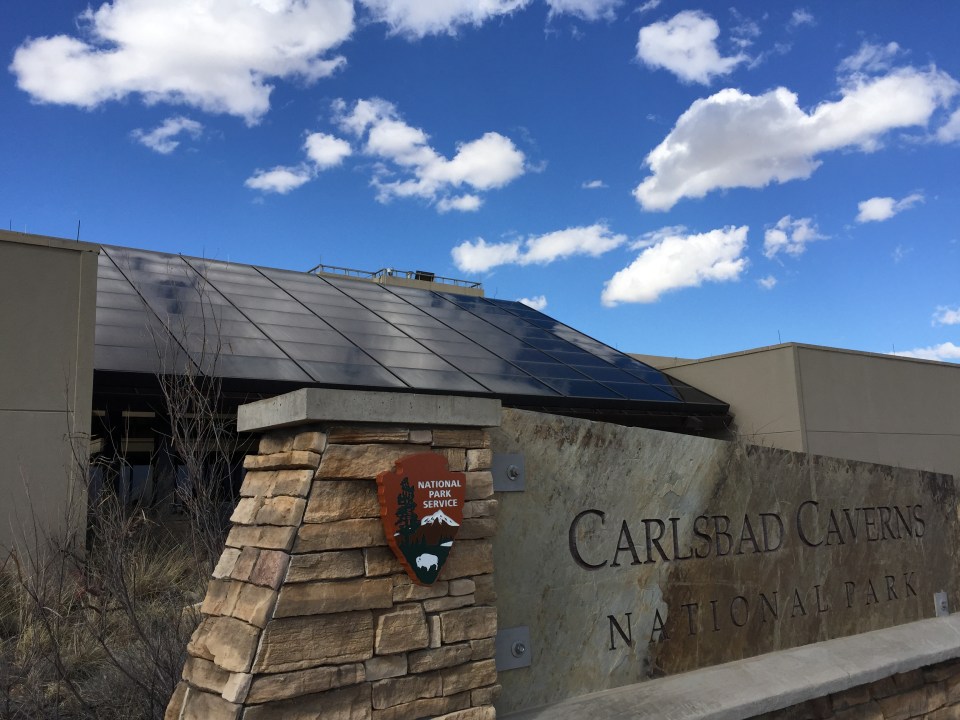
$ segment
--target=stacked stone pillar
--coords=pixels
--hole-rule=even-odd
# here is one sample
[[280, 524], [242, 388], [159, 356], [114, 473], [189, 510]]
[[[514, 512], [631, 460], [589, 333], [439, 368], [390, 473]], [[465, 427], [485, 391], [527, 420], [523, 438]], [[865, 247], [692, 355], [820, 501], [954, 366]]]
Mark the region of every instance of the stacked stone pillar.
[[[322, 390], [305, 390], [241, 408], [240, 428], [263, 431], [258, 454], [246, 457], [246, 474], [226, 545], [201, 606], [202, 620], [190, 643], [182, 680], [167, 710], [167, 719], [256, 720], [323, 718], [327, 720], [494, 720], [493, 703], [500, 691], [493, 657], [497, 620], [494, 603], [492, 538], [497, 527], [487, 427], [499, 424], [499, 402], [493, 400]], [[414, 585], [389, 549], [379, 515], [375, 477], [403, 456], [429, 451], [445, 454], [451, 470], [466, 472], [467, 492], [462, 526], [436, 584]]]

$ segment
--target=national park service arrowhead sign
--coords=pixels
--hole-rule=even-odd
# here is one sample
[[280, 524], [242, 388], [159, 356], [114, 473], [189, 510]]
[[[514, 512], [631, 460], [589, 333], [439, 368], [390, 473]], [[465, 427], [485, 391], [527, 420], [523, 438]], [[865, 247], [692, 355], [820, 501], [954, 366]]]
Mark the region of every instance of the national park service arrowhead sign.
[[395, 470], [382, 472], [377, 477], [381, 517], [389, 545], [413, 581], [422, 585], [434, 584], [446, 560], [462, 522], [466, 478], [464, 473], [449, 471], [446, 458], [442, 455], [428, 452], [405, 456], [395, 462]]

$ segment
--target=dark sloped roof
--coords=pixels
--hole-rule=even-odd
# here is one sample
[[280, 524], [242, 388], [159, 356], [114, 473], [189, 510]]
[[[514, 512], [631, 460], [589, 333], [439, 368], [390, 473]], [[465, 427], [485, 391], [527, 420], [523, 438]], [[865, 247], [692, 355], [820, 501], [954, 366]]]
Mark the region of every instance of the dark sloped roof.
[[305, 386], [349, 387], [498, 397], [515, 406], [559, 407], [566, 410], [607, 408], [622, 413], [664, 412], [691, 415], [726, 415], [728, 405], [520, 303], [337, 278], [104, 245], [99, 261], [95, 357], [95, 369], [100, 372], [141, 373], [175, 372], [188, 362], [224, 378]]

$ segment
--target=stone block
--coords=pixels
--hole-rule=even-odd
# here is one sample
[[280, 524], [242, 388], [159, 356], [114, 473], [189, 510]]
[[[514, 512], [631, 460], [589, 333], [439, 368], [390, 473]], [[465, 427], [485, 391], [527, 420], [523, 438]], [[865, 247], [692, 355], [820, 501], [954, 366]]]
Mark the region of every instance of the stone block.
[[221, 693], [221, 697], [228, 702], [232, 703], [243, 704], [245, 701], [250, 687], [253, 675], [247, 673], [232, 673], [224, 687]]
[[495, 684], [497, 680], [497, 674], [494, 660], [490, 659], [461, 665], [446, 669], [442, 671], [443, 695], [454, 695], [469, 690]]
[[946, 706], [924, 716], [924, 720], [960, 720], [960, 706], [955, 705], [951, 706]]
[[212, 577], [215, 579], [225, 579], [230, 576], [236, 563], [240, 556], [241, 552], [238, 548], [225, 548], [219, 559], [217, 564], [213, 571]]
[[278, 550], [289, 551], [293, 545], [296, 537], [297, 528], [292, 526], [234, 526], [228, 535], [226, 543], [227, 547], [242, 548], [249, 547]]
[[436, 613], [475, 604], [473, 595], [464, 595], [462, 596], [449, 596], [437, 598], [427, 599], [423, 601], [424, 610], [429, 613]]
[[455, 596], [465, 595], [474, 593], [476, 589], [476, 584], [474, 580], [469, 578], [460, 578], [450, 581], [448, 591], [450, 595]]
[[200, 607], [200, 612], [206, 615], [229, 615], [239, 595], [241, 583], [228, 580], [210, 580], [204, 599]]
[[489, 499], [485, 500], [473, 500], [465, 502], [463, 512], [463, 519], [472, 518], [495, 517], [499, 506], [499, 501], [495, 499]]
[[246, 525], [251, 525], [255, 523], [257, 513], [261, 505], [261, 497], [241, 497], [236, 506], [230, 518], [231, 523]]
[[375, 479], [378, 473], [393, 470], [395, 461], [403, 456], [424, 451], [423, 446], [408, 444], [365, 444], [361, 445], [330, 445], [325, 452], [316, 474], [316, 478], [367, 479]]
[[306, 501], [302, 498], [291, 496], [278, 496], [271, 498], [266, 498], [256, 515], [256, 523], [263, 525], [298, 525], [302, 522]]
[[950, 661], [928, 666], [922, 669], [924, 682], [928, 684], [942, 681], [960, 675], [960, 661]]
[[469, 641], [471, 652], [471, 660], [476, 661], [495, 657], [495, 647], [496, 645], [495, 638], [491, 637], [482, 639]]
[[324, 523], [342, 520], [364, 518], [380, 518], [380, 511], [376, 483], [372, 481], [362, 480], [319, 480], [314, 482], [304, 518], [305, 523]]
[[201, 622], [191, 639], [187, 649], [190, 655], [210, 660], [223, 669], [233, 672], [248, 672], [254, 657], [260, 635], [260, 629], [238, 619], [230, 617], [206, 617]]
[[281, 589], [275, 612], [276, 618], [346, 612], [353, 610], [379, 609], [393, 607], [393, 584], [391, 578], [364, 579], [357, 580], [327, 581], [305, 583], [287, 584]]
[[230, 576], [231, 579], [242, 581], [247, 581], [252, 572], [261, 551], [259, 548], [247, 546], [243, 548]]
[[946, 697], [946, 702], [950, 704], [960, 703], [960, 676], [955, 676], [945, 680], [944, 685]]
[[493, 477], [490, 471], [465, 472], [466, 478], [466, 494], [465, 498], [467, 501], [474, 500], [481, 500], [489, 498], [493, 496]]
[[471, 660], [472, 651], [468, 643], [449, 645], [412, 652], [408, 654], [407, 659], [408, 670], [411, 674], [434, 671], [466, 663]]
[[442, 630], [439, 615], [429, 615], [427, 619], [428, 620], [429, 638], [429, 648], [439, 648], [442, 644]]
[[282, 701], [257, 705], [246, 708], [243, 720], [371, 720], [370, 684], [362, 683], [325, 692], [298, 697]]
[[477, 604], [488, 605], [495, 605], [497, 596], [492, 574], [478, 576], [473, 578], [475, 585], [475, 599]]
[[904, 720], [924, 715], [944, 706], [945, 702], [945, 696], [943, 688], [937, 684], [919, 687], [898, 694], [876, 699], [885, 720]]
[[497, 627], [497, 613], [494, 607], [483, 606], [459, 609], [440, 613], [443, 643], [452, 643], [495, 636]]
[[374, 709], [370, 720], [410, 720], [414, 718], [430, 718], [457, 710], [464, 709], [469, 706], [469, 692], [455, 696], [419, 699], [412, 702], [383, 709]]
[[304, 670], [257, 676], [253, 678], [247, 698], [247, 704], [259, 704], [309, 695], [364, 682], [366, 678], [364, 665], [359, 663], [345, 665], [316, 667]]
[[833, 709], [839, 711], [847, 709], [851, 707], [869, 702], [871, 698], [869, 687], [868, 685], [860, 685], [830, 696]]
[[201, 657], [187, 657], [182, 672], [182, 678], [193, 687], [214, 693], [220, 694], [230, 678], [231, 673], [219, 667], [211, 661]]
[[387, 655], [425, 648], [429, 645], [429, 633], [425, 615], [421, 606], [417, 605], [400, 606], [395, 610], [381, 614], [377, 617], [376, 624], [375, 650], [377, 655]]
[[307, 582], [321, 580], [346, 579], [360, 576], [364, 574], [364, 556], [362, 550], [352, 550], [315, 553], [291, 556], [286, 582], [291, 583]]
[[273, 673], [301, 670], [322, 665], [362, 662], [373, 656], [375, 630], [371, 611], [359, 611], [320, 616], [275, 619], [266, 627], [253, 668], [253, 673], [263, 673], [268, 670]]
[[466, 540], [486, 538], [491, 538], [496, 534], [497, 526], [497, 522], [495, 518], [472, 518], [468, 519], [464, 519], [459, 532], [457, 538], [461, 540]]
[[426, 429], [411, 429], [408, 442], [416, 444], [431, 444], [433, 440], [433, 434], [432, 430]]
[[924, 682], [921, 668], [903, 673], [899, 673], [870, 684], [870, 690], [871, 694], [874, 698], [879, 699], [891, 695], [903, 693], [903, 692], [921, 687]]
[[363, 550], [365, 574], [369, 577], [387, 575], [392, 575], [405, 572], [403, 568], [392, 551], [389, 547], [382, 546], [369, 548]]
[[426, 586], [417, 585], [411, 582], [408, 576], [404, 575], [394, 575], [394, 581], [393, 598], [395, 602], [400, 603], [404, 602], [417, 601], [445, 596], [448, 591], [448, 583], [445, 581], [438, 581], [432, 585]]
[[240, 492], [241, 497], [272, 497], [282, 495], [287, 495], [299, 497], [307, 497], [313, 480], [314, 471], [309, 469], [299, 470], [250, 471], [246, 473]]
[[242, 709], [240, 705], [225, 701], [220, 695], [203, 692], [190, 687], [185, 696], [184, 701], [183, 712], [181, 716], [182, 720], [237, 720]]
[[259, 552], [255, 563], [248, 577], [249, 582], [276, 590], [280, 587], [285, 577], [290, 557], [287, 553], [275, 550], [263, 550]]
[[320, 463], [321, 455], [317, 452], [294, 450], [264, 455], [249, 455], [244, 458], [243, 467], [248, 470], [271, 470], [304, 469], [316, 470]]
[[294, 550], [297, 554], [315, 552], [369, 547], [386, 545], [386, 539], [380, 519], [366, 519], [344, 520], [319, 524], [306, 524], [300, 527]]
[[462, 472], [466, 469], [466, 450], [459, 448], [446, 448], [434, 447], [433, 451], [445, 456], [449, 471]]
[[433, 674], [417, 675], [378, 681], [372, 684], [372, 705], [374, 709], [380, 709], [408, 703], [421, 698], [433, 698], [442, 695], [441, 679], [438, 673]]
[[164, 716], [164, 720], [180, 720], [182, 710], [186, 694], [189, 688], [185, 682], [179, 682], [175, 688], [165, 710]]
[[263, 587], [246, 583], [240, 583], [240, 592], [235, 604], [229, 613], [232, 616], [243, 620], [259, 628], [263, 628], [270, 618], [277, 598], [277, 591], [268, 587]]
[[[496, 711], [490, 704], [482, 707], [473, 707], [435, 717], [433, 720], [496, 720]], [[471, 701], [473, 696], [471, 693]]]
[[406, 675], [408, 671], [407, 654], [398, 654], [389, 656], [376, 656], [366, 661], [364, 664], [366, 679], [369, 682]]
[[316, 453], [321, 453], [325, 450], [327, 439], [323, 431], [298, 428], [294, 430], [286, 429], [276, 430], [266, 434], [261, 438], [258, 449], [260, 455], [267, 455], [296, 450], [310, 451]]
[[484, 470], [488, 470], [492, 467], [493, 454], [492, 450], [488, 448], [482, 449], [471, 449], [466, 451], [466, 469], [470, 471]]
[[494, 704], [501, 694], [502, 686], [498, 684], [473, 690], [470, 694], [471, 700], [471, 705], [475, 707]]
[[439, 447], [482, 448], [486, 448], [490, 447], [490, 440], [489, 435], [485, 430], [479, 429], [433, 429], [433, 445]]
[[350, 427], [333, 427], [328, 430], [327, 439], [330, 444], [362, 444], [391, 443], [409, 443], [410, 432], [405, 428], [386, 426], [352, 426]]
[[487, 539], [480, 540], [456, 540], [438, 577], [442, 580], [448, 580], [462, 577], [489, 574], [493, 572], [493, 551], [491, 542]]

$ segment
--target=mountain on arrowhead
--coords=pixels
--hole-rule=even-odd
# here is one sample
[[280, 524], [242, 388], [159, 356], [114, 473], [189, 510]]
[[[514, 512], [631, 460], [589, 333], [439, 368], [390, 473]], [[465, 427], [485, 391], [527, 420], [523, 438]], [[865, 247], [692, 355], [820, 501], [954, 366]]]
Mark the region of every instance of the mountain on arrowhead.
[[437, 523], [438, 524], [444, 524], [453, 527], [458, 527], [458, 524], [441, 510], [438, 510], [430, 515], [425, 517], [420, 520], [421, 526]]
[[411, 542], [415, 544], [422, 544], [428, 546], [438, 546], [445, 542], [449, 542], [454, 539], [460, 526], [443, 512], [439, 510], [434, 513], [421, 519], [420, 525], [411, 538]]

